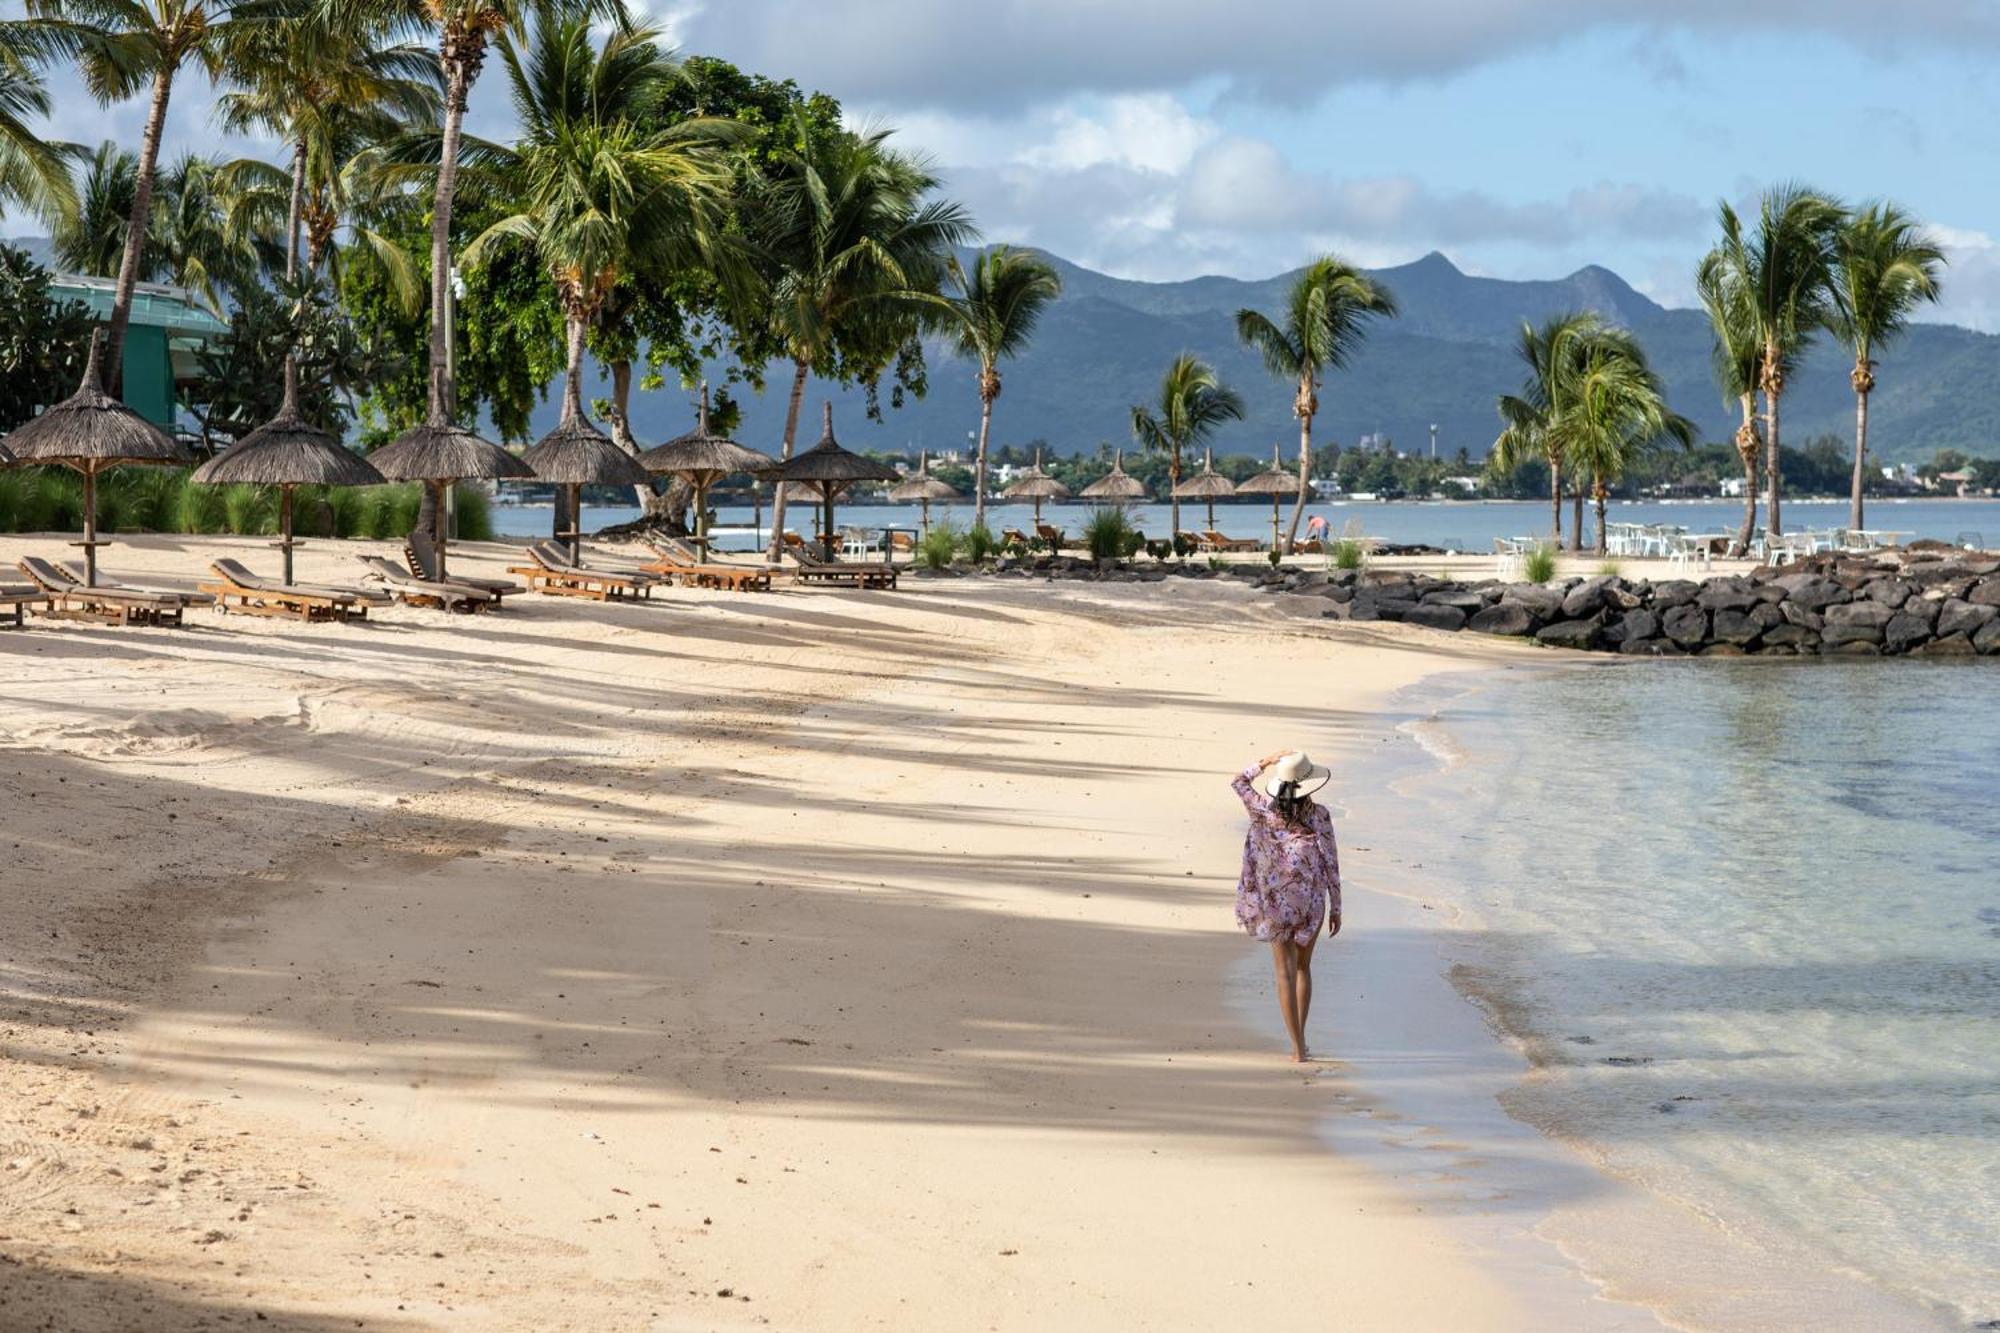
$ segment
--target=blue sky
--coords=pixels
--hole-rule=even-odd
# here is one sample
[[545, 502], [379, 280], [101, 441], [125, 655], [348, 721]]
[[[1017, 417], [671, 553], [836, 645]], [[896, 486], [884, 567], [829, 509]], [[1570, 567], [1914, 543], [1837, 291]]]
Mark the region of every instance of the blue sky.
[[[679, 44], [838, 95], [854, 117], [896, 124], [906, 145], [928, 151], [992, 239], [1032, 243], [1122, 276], [1167, 280], [1207, 272], [1264, 277], [1327, 248], [1372, 265], [1399, 262], [1439, 248], [1466, 270], [1506, 277], [1549, 277], [1600, 262], [1667, 304], [1688, 303], [1690, 273], [1712, 234], [1715, 205], [1792, 176], [1855, 199], [1887, 194], [1929, 221], [1953, 253], [1940, 317], [2000, 332], [2000, 189], [1989, 128], [2000, 121], [2000, 5], [1983, 0], [1676, 0], [1400, 0], [1395, 6], [1293, 0], [991, 0], [977, 11], [925, 0], [686, 0], [654, 14]], [[98, 108], [59, 75], [54, 130], [70, 139], [137, 138], [140, 107]], [[175, 102], [168, 148], [217, 151], [206, 87], [191, 79]], [[473, 112], [476, 130], [506, 132], [498, 63], [489, 63]]]

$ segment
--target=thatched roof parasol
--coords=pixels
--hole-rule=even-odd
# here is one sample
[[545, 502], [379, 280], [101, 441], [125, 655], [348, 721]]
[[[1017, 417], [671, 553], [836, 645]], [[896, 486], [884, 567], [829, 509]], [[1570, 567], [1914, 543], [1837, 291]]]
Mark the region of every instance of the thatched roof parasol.
[[[370, 455], [370, 461], [385, 478], [394, 481], [412, 480], [426, 482], [436, 498], [435, 512], [443, 515], [445, 489], [458, 480], [530, 479], [534, 470], [522, 460], [468, 430], [436, 417], [404, 432], [397, 439]], [[439, 574], [445, 574], [448, 555], [445, 534], [440, 529], [437, 541]]]
[[788, 460], [765, 469], [763, 476], [787, 485], [805, 485], [820, 497], [823, 507], [822, 540], [827, 560], [833, 560], [833, 517], [835, 497], [859, 481], [898, 481], [901, 476], [892, 467], [851, 452], [840, 446], [833, 433], [830, 401], [823, 404], [823, 435], [814, 447]]
[[898, 503], [919, 502], [922, 508], [922, 527], [927, 532], [929, 524], [928, 509], [931, 501], [948, 502], [962, 500], [963, 496], [949, 485], [928, 473], [928, 451], [920, 455], [919, 468], [887, 493], [888, 500]]
[[712, 433], [709, 420], [709, 387], [705, 381], [701, 386], [696, 429], [641, 454], [638, 461], [651, 472], [685, 476], [695, 491], [695, 540], [705, 553], [708, 546], [707, 490], [722, 477], [739, 473], [760, 473], [776, 463], [769, 456]]
[[104, 469], [123, 464], [172, 464], [192, 461], [184, 449], [165, 432], [103, 389], [99, 361], [100, 335], [93, 333], [79, 391], [9, 433], [6, 447], [19, 463], [53, 463], [69, 466], [83, 474], [84, 486], [86, 584], [96, 585], [96, 475]]
[[1216, 498], [1227, 498], [1236, 494], [1236, 488], [1228, 479], [1213, 470], [1211, 453], [1205, 450], [1203, 470], [1191, 477], [1186, 478], [1172, 489], [1172, 495], [1177, 499], [1203, 499], [1207, 505], [1207, 520], [1210, 528], [1214, 528], [1213, 503]]
[[1271, 467], [1235, 485], [1236, 494], [1269, 494], [1272, 504], [1272, 551], [1279, 550], [1280, 505], [1283, 498], [1296, 496], [1299, 492], [1298, 474], [1285, 471], [1280, 462], [1280, 446], [1274, 445]]
[[1084, 488], [1081, 493], [1083, 498], [1094, 500], [1104, 500], [1116, 503], [1146, 498], [1146, 489], [1144, 483], [1126, 473], [1122, 467], [1122, 449], [1114, 453], [1114, 465], [1110, 472]]
[[[565, 495], [568, 506], [556, 506], [554, 539], [568, 544], [573, 559], [579, 554], [581, 520], [580, 489], [587, 484], [646, 485], [651, 477], [634, 456], [626, 453], [579, 412], [567, 412], [563, 420], [522, 453], [520, 461], [532, 467], [535, 478], [555, 484]], [[574, 525], [565, 531], [564, 518], [568, 516]]]
[[0, 443], [0, 467], [10, 466], [15, 464], [19, 461], [6, 447], [4, 443]]
[[280, 490], [281, 549], [285, 584], [293, 583], [293, 488], [298, 485], [363, 486], [382, 484], [384, 477], [365, 457], [344, 447], [335, 434], [304, 421], [299, 409], [296, 363], [287, 359], [284, 396], [278, 414], [196, 469], [189, 479], [200, 484], [276, 485]]
[[1043, 471], [1041, 453], [1038, 448], [1034, 466], [1025, 471], [1002, 492], [1002, 498], [1010, 500], [1028, 499], [1033, 502], [1035, 522], [1039, 528], [1041, 520], [1040, 509], [1044, 500], [1062, 500], [1070, 498], [1072, 493], [1066, 485]]

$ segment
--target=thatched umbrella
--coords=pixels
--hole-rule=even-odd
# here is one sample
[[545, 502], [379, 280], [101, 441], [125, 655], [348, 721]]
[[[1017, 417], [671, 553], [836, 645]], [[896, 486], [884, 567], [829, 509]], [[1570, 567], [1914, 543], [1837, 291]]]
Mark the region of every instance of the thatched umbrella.
[[284, 394], [278, 415], [196, 469], [189, 479], [200, 484], [276, 485], [279, 489], [283, 583], [294, 582], [293, 492], [296, 485], [365, 486], [383, 483], [382, 474], [362, 456], [343, 446], [335, 434], [305, 422], [298, 408], [298, 379], [295, 361], [287, 358]]
[[782, 484], [803, 486], [818, 497], [823, 507], [821, 534], [825, 559], [834, 560], [834, 500], [859, 481], [897, 481], [901, 476], [893, 468], [844, 449], [835, 439], [831, 422], [831, 404], [829, 400], [823, 406], [823, 436], [813, 448], [766, 469], [764, 475]]
[[0, 467], [12, 466], [19, 461], [6, 447], [4, 443], [0, 443]]
[[100, 379], [98, 334], [93, 335], [79, 391], [8, 434], [7, 447], [19, 463], [61, 463], [82, 473], [84, 485], [84, 542], [87, 585], [96, 586], [96, 478], [100, 471], [123, 464], [175, 464], [193, 461], [184, 449], [163, 431], [104, 390]]
[[[533, 469], [534, 478], [556, 484], [569, 503], [556, 505], [554, 539], [567, 545], [573, 561], [579, 556], [581, 529], [580, 495], [582, 486], [600, 484], [640, 486], [651, 481], [646, 469], [599, 430], [581, 412], [567, 413], [558, 425], [527, 449], [519, 460]], [[566, 512], [574, 526], [564, 531], [562, 521]]]
[[1174, 487], [1172, 493], [1178, 499], [1203, 499], [1206, 503], [1208, 528], [1214, 529], [1213, 503], [1215, 499], [1230, 497], [1236, 493], [1236, 488], [1228, 479], [1212, 470], [1212, 452], [1205, 450], [1203, 470]]
[[705, 557], [709, 545], [706, 497], [709, 488], [725, 476], [741, 473], [758, 473], [772, 466], [774, 459], [711, 432], [709, 421], [709, 389], [705, 381], [701, 387], [696, 429], [639, 455], [638, 462], [650, 472], [685, 476], [694, 490], [695, 528], [694, 538]]
[[[368, 456], [383, 477], [393, 481], [423, 481], [434, 490], [437, 513], [443, 514], [445, 489], [461, 480], [530, 479], [536, 474], [530, 465], [496, 445], [436, 416]], [[439, 575], [446, 573], [447, 547], [446, 533], [437, 533]]]
[[1068, 487], [1045, 472], [1042, 466], [1041, 452], [1038, 448], [1034, 466], [1024, 472], [1002, 492], [1002, 498], [1010, 500], [1031, 499], [1034, 506], [1035, 523], [1039, 526], [1041, 504], [1046, 500], [1062, 500], [1070, 498], [1072, 494]]
[[926, 451], [920, 455], [920, 465], [917, 471], [888, 492], [887, 498], [895, 503], [920, 502], [922, 509], [922, 528], [927, 533], [929, 524], [928, 507], [932, 501], [946, 502], [962, 500], [963, 495], [944, 482], [930, 475], [928, 471], [928, 455]]
[[1298, 495], [1298, 478], [1296, 474], [1285, 471], [1280, 462], [1280, 446], [1274, 444], [1272, 465], [1269, 469], [1253, 476], [1236, 485], [1236, 494], [1269, 494], [1272, 502], [1272, 551], [1279, 550], [1280, 505], [1283, 497]]
[[1114, 465], [1110, 472], [1089, 485], [1080, 494], [1086, 499], [1107, 501], [1118, 504], [1144, 499], [1146, 495], [1144, 483], [1126, 473], [1122, 467], [1122, 449], [1114, 453]]

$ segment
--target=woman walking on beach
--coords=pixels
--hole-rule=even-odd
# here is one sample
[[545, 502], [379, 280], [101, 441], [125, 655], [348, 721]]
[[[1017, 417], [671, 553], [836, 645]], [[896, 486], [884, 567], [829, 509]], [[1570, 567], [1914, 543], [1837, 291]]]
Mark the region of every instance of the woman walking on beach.
[[[1311, 1000], [1311, 962], [1322, 918], [1330, 938], [1341, 930], [1341, 894], [1337, 846], [1330, 812], [1310, 799], [1330, 779], [1330, 772], [1300, 752], [1278, 752], [1263, 758], [1239, 773], [1231, 782], [1250, 815], [1236, 904], [1236, 918], [1245, 931], [1271, 945], [1280, 1007], [1297, 1063], [1308, 1059], [1305, 1031]], [[1264, 791], [1255, 784], [1264, 777]]]

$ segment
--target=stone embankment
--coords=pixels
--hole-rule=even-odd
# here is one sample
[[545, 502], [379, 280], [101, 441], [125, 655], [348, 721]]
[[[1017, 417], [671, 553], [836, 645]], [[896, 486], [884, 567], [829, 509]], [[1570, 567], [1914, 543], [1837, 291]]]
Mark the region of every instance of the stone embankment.
[[1326, 618], [1399, 622], [1437, 629], [1529, 638], [1550, 646], [1638, 655], [2000, 656], [2000, 554], [1966, 552], [1928, 542], [1912, 548], [1859, 557], [1827, 555], [1746, 574], [1653, 582], [1606, 575], [1538, 583], [1441, 579], [1417, 572], [1377, 569], [1323, 571], [1234, 565], [1218, 571], [1201, 566], [1099, 568], [1083, 561], [1007, 562], [996, 572], [1146, 581], [1175, 576], [1244, 579], [1271, 593], [1322, 598]]

